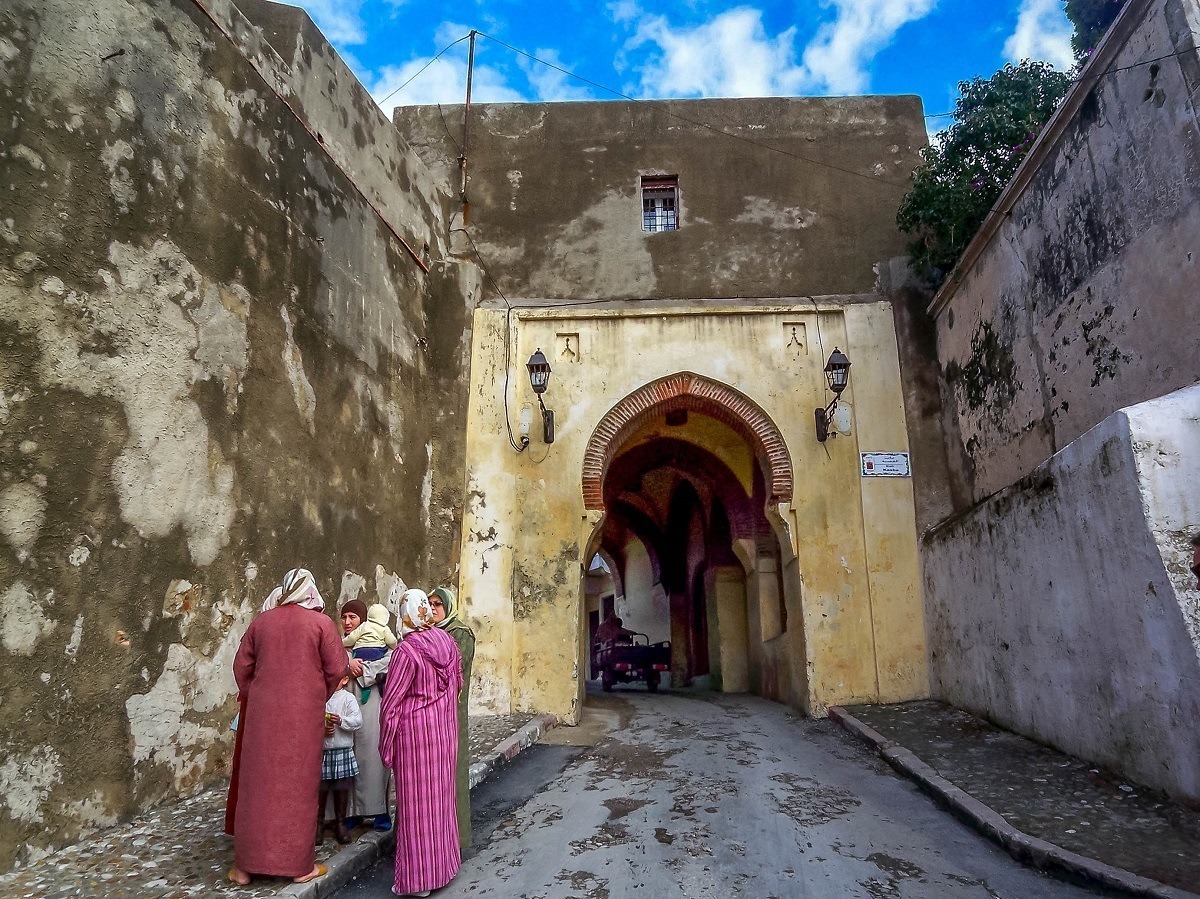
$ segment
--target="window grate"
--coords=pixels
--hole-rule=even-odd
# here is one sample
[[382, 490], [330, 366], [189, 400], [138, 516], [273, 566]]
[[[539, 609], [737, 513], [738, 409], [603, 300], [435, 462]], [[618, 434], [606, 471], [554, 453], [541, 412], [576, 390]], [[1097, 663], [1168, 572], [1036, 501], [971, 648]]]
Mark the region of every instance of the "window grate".
[[657, 232], [677, 230], [679, 226], [677, 208], [677, 176], [643, 176], [641, 180], [643, 215], [643, 232]]

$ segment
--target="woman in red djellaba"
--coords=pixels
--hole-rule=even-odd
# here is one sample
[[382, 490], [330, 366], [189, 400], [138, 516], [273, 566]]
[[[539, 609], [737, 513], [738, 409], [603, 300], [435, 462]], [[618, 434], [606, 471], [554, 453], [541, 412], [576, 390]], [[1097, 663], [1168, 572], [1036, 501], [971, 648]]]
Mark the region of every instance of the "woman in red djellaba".
[[398, 618], [403, 638], [392, 653], [381, 711], [380, 754], [385, 765], [394, 771], [397, 797], [394, 894], [405, 896], [426, 896], [450, 882], [461, 866], [456, 807], [456, 769], [458, 745], [457, 704], [463, 681], [460, 652], [452, 636], [435, 626], [432, 608], [425, 592], [410, 589], [403, 594]]
[[326, 702], [347, 672], [348, 657], [338, 629], [324, 611], [324, 605], [310, 571], [293, 568], [267, 600], [243, 637], [234, 661], [234, 675], [239, 690], [241, 709], [227, 823], [232, 823], [236, 863], [227, 876], [233, 883], [248, 884], [252, 875], [288, 877], [302, 884], [326, 872], [316, 863], [313, 835], [316, 829]]

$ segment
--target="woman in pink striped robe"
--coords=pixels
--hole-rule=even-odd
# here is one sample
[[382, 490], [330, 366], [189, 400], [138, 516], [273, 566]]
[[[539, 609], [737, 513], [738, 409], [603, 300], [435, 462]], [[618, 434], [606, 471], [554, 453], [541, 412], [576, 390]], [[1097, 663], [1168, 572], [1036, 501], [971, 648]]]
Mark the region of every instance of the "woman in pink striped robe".
[[380, 724], [380, 755], [385, 765], [394, 771], [397, 797], [394, 894], [422, 896], [449, 883], [461, 866], [456, 809], [456, 771], [458, 744], [457, 701], [462, 684], [460, 653], [452, 636], [434, 626], [433, 615], [426, 593], [412, 589], [403, 594], [398, 618], [403, 638], [393, 652], [385, 685]]

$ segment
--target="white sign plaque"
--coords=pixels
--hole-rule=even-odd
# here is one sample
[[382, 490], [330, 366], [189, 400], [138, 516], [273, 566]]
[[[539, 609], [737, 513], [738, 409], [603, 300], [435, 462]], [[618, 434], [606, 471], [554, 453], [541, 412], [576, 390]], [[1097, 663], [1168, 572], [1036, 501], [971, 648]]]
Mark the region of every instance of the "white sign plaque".
[[862, 452], [861, 457], [861, 471], [862, 477], [911, 477], [910, 454], [905, 452]]

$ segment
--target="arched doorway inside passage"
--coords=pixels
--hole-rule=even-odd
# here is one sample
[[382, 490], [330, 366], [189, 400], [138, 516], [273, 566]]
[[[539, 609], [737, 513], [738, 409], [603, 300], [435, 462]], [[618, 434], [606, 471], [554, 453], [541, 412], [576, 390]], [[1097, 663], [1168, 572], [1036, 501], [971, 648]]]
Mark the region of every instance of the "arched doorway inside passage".
[[595, 523], [585, 549], [581, 595], [580, 669], [592, 675], [590, 647], [595, 629], [611, 610], [621, 617], [625, 628], [646, 635], [649, 642], [671, 641], [668, 686], [755, 693], [802, 707], [807, 690], [795, 682], [805, 674], [800, 588], [790, 544], [778, 539], [777, 504], [792, 501], [793, 477], [790, 455], [779, 428], [758, 404], [731, 386], [693, 372], [680, 372], [648, 383], [616, 403], [596, 425], [585, 451], [582, 476], [583, 500]]

